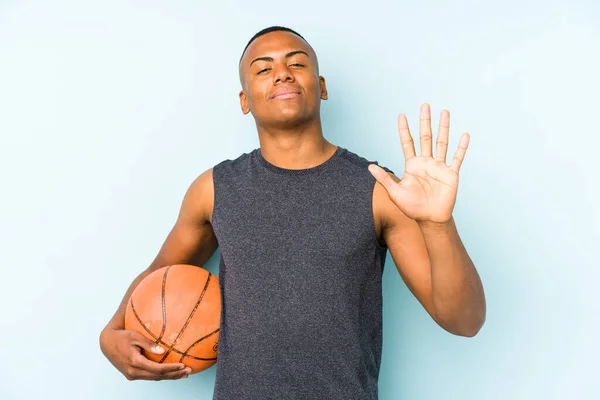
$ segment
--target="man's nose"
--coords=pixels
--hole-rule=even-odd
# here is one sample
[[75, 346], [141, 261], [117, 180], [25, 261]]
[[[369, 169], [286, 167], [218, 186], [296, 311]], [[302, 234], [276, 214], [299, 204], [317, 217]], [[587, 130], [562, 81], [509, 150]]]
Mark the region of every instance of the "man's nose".
[[278, 66], [280, 67], [276, 67], [275, 74], [275, 83], [285, 82], [294, 80], [294, 78], [287, 66]]

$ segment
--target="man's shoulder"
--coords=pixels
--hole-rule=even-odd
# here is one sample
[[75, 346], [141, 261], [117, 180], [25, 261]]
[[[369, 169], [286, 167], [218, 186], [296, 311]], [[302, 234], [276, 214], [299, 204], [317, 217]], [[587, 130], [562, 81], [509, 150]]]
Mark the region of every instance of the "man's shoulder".
[[216, 164], [213, 168], [219, 169], [223, 168], [232, 167], [242, 164], [240, 163], [248, 162], [251, 158], [258, 150], [258, 148], [249, 150], [238, 155], [232, 156], [232, 158], [227, 158]]
[[339, 146], [342, 150], [341, 154], [343, 158], [357, 166], [361, 168], [367, 168], [371, 164], [375, 164], [379, 166], [389, 172], [393, 173], [392, 170], [382, 165], [380, 165], [379, 161], [374, 160], [365, 156], [359, 154], [346, 148]]

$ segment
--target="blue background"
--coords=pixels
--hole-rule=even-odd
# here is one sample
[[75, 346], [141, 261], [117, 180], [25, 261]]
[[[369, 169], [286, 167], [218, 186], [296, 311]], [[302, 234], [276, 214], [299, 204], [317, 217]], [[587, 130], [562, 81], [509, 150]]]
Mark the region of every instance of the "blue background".
[[[97, 337], [114, 312], [131, 281], [152, 261], [174, 222], [187, 186], [204, 170], [259, 146], [253, 118], [242, 114], [238, 101], [238, 59], [250, 36], [268, 25], [285, 25], [299, 31], [315, 48], [331, 99], [321, 104], [325, 138], [403, 174], [404, 161], [395, 124], [398, 113], [406, 113], [414, 137], [418, 135], [418, 107], [426, 101], [431, 105], [435, 136], [441, 109], [451, 112], [450, 154], [454, 153], [461, 133], [470, 132], [471, 142], [463, 165], [454, 216], [463, 241], [482, 278], [487, 296], [487, 322], [475, 338], [455, 337], [437, 326], [407, 289], [388, 256], [384, 277], [384, 342], [380, 381], [380, 399], [600, 399], [598, 374], [600, 302], [598, 298], [600, 221], [599, 180], [600, 7], [596, 1], [468, 1], [270, 2], [222, 1], [207, 5], [199, 1], [0, 1], [0, 246], [2, 278], [0, 331], [2, 347], [0, 399], [211, 399], [216, 367], [181, 381], [129, 382], [101, 355]], [[216, 274], [219, 250], [205, 267]]]

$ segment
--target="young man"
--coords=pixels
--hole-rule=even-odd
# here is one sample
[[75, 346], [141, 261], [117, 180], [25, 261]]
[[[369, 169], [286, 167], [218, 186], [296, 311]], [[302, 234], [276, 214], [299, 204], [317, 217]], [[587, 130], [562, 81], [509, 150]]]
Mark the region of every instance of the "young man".
[[406, 161], [403, 179], [346, 149], [332, 144], [323, 137], [320, 116], [320, 102], [328, 97], [324, 78], [320, 75], [315, 51], [299, 34], [285, 27], [270, 27], [256, 34], [245, 47], [239, 67], [241, 85], [240, 102], [244, 114], [253, 113], [261, 148], [220, 163], [202, 174], [188, 188], [176, 223], [152, 264], [133, 281], [116, 313], [99, 337], [104, 355], [129, 379], [175, 379], [189, 376], [189, 369], [180, 364], [157, 364], [142, 356], [139, 349], [161, 352], [154, 343], [134, 332], [124, 330], [124, 313], [130, 293], [146, 275], [163, 266], [182, 263], [202, 266], [219, 246], [222, 250], [219, 269], [222, 309], [214, 399], [377, 399], [382, 343], [382, 306], [381, 279], [388, 247], [403, 281], [439, 326], [456, 335], [474, 336], [485, 321], [485, 299], [480, 278], [459, 238], [452, 216], [458, 184], [458, 171], [468, 144], [468, 135], [464, 135], [450, 167], [446, 165], [449, 113], [442, 112], [435, 160], [432, 156], [429, 106], [421, 107], [421, 156], [417, 157], [404, 115], [399, 118], [400, 137]]

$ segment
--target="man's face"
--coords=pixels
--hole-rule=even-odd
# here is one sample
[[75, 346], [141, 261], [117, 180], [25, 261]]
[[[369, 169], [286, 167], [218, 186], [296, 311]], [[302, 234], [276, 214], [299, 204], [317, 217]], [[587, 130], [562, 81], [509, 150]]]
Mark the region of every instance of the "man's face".
[[258, 125], [268, 125], [282, 127], [290, 127], [311, 119], [319, 118], [320, 99], [327, 100], [327, 95], [324, 78], [319, 76], [316, 55], [310, 46], [302, 39], [293, 33], [282, 31], [275, 31], [264, 35], [256, 39], [247, 49], [241, 61], [240, 68], [240, 77], [243, 89], [240, 93], [240, 102], [244, 115], [251, 111]]

